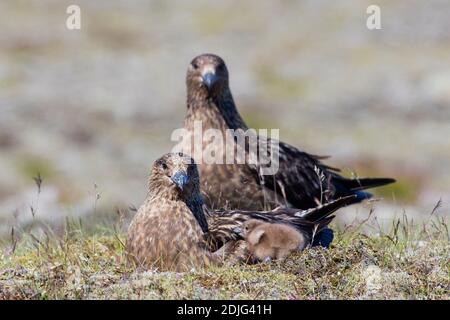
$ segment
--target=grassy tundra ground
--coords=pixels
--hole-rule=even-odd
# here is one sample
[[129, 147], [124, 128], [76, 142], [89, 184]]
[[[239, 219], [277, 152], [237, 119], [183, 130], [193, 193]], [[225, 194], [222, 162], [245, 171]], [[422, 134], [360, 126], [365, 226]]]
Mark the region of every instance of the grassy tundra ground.
[[90, 233], [79, 225], [68, 227], [62, 236], [44, 236], [39, 240], [30, 233], [19, 240], [12, 240], [3, 243], [0, 264], [0, 299], [207, 299], [450, 299], [450, 251], [447, 222], [444, 218], [435, 217], [426, 224], [418, 226], [405, 219], [395, 221], [390, 232], [368, 237], [360, 232], [360, 226], [352, 226], [337, 232], [336, 239], [331, 249], [310, 249], [292, 256], [281, 264], [274, 263], [249, 266], [243, 265], [235, 267], [227, 266], [183, 273], [132, 270], [126, 263], [123, 246], [124, 234], [110, 229]]

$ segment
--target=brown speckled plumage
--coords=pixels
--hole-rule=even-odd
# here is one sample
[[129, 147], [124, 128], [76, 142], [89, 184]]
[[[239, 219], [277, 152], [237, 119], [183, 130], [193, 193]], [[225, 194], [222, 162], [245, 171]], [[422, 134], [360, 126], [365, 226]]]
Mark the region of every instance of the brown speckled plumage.
[[[242, 238], [234, 230], [247, 220], [256, 219], [268, 222], [285, 223], [291, 225], [301, 232], [309, 241], [313, 240], [315, 234], [326, 226], [331, 221], [333, 212], [352, 201], [352, 197], [343, 198], [309, 210], [300, 210], [288, 208], [280, 208], [270, 211], [216, 210], [208, 210], [204, 204], [200, 192], [198, 170], [192, 158], [179, 154], [170, 153], [163, 156], [154, 163], [149, 180], [149, 189], [147, 197], [129, 226], [127, 241], [127, 251], [129, 258], [139, 266], [146, 268], [157, 268], [161, 270], [189, 270], [193, 267], [199, 267], [215, 264], [220, 264], [227, 255], [232, 253], [232, 244]], [[231, 244], [230, 249], [226, 247]]]
[[[281, 204], [303, 209], [315, 207], [321, 200], [325, 202], [345, 196], [355, 195], [353, 202], [359, 202], [372, 196], [362, 190], [395, 182], [389, 178], [374, 178], [350, 179], [340, 176], [337, 169], [327, 166], [321, 162], [322, 157], [309, 154], [285, 143], [279, 141], [279, 171], [274, 175], [261, 177], [257, 166], [244, 164], [208, 164], [202, 163], [196, 158], [196, 154], [190, 153], [199, 165], [199, 169], [202, 180], [201, 186], [206, 202], [210, 207], [219, 208], [258, 210], [277, 207]], [[223, 60], [218, 56], [211, 54], [205, 54], [194, 58], [188, 68], [186, 80], [187, 90], [187, 113], [184, 124], [185, 128], [192, 132], [195, 121], [201, 121], [204, 131], [211, 128], [224, 131], [228, 129], [249, 129], [237, 111], [229, 86], [228, 70]], [[204, 138], [202, 149], [211, 143]], [[191, 143], [187, 142], [183, 150], [189, 150]], [[322, 183], [318, 176], [318, 172], [324, 176]]]
[[[149, 189], [147, 197], [129, 226], [127, 242], [127, 249], [129, 257], [139, 265], [148, 268], [157, 268], [161, 270], [172, 270], [185, 271], [195, 267], [208, 265], [219, 262], [219, 258], [205, 248], [201, 220], [203, 216], [201, 205], [194, 196], [198, 193], [198, 177], [196, 165], [185, 161], [192, 161], [192, 159], [172, 154], [166, 154], [154, 163], [149, 181]], [[183, 172], [192, 177], [191, 181], [181, 190], [171, 178], [177, 172]]]

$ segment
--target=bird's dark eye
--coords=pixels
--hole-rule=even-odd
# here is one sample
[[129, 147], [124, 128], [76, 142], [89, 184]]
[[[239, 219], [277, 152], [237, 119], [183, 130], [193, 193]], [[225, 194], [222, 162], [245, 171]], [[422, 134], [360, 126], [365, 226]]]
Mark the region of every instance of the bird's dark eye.
[[161, 163], [161, 166], [165, 171], [168, 167], [166, 163]]
[[225, 67], [225, 65], [223, 64], [221, 64], [217, 67], [218, 71], [223, 71]]
[[194, 69], [198, 69], [199, 67], [198, 63], [194, 62], [193, 61], [192, 65]]

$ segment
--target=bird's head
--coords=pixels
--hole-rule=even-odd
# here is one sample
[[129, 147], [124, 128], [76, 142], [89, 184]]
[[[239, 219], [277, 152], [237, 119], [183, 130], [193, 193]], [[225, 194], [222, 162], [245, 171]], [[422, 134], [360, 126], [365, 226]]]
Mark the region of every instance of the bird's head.
[[149, 187], [151, 192], [157, 192], [161, 190], [165, 190], [168, 192], [167, 197], [171, 195], [184, 198], [193, 196], [200, 192], [199, 181], [199, 176], [196, 164], [192, 158], [181, 153], [169, 153], [156, 160], [153, 166]]
[[186, 81], [188, 89], [193, 91], [202, 93], [203, 95], [211, 97], [217, 95], [228, 87], [228, 71], [223, 59], [216, 55], [212, 54], [203, 54], [194, 58], [188, 66]]
[[239, 227], [235, 227], [233, 230], [233, 232], [245, 239], [254, 229], [264, 223], [263, 221], [256, 219], [251, 219], [246, 221]]

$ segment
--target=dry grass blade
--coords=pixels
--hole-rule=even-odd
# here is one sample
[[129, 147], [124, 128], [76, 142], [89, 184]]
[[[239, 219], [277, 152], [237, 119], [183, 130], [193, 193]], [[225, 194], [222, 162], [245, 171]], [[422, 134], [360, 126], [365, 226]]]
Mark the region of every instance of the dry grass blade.
[[433, 216], [438, 209], [442, 207], [442, 199], [439, 199], [438, 201], [431, 212], [431, 214], [429, 215]]
[[38, 193], [41, 193], [41, 186], [43, 182], [43, 180], [41, 176], [40, 172], [38, 172], [36, 177], [33, 177], [33, 179], [38, 189]]

